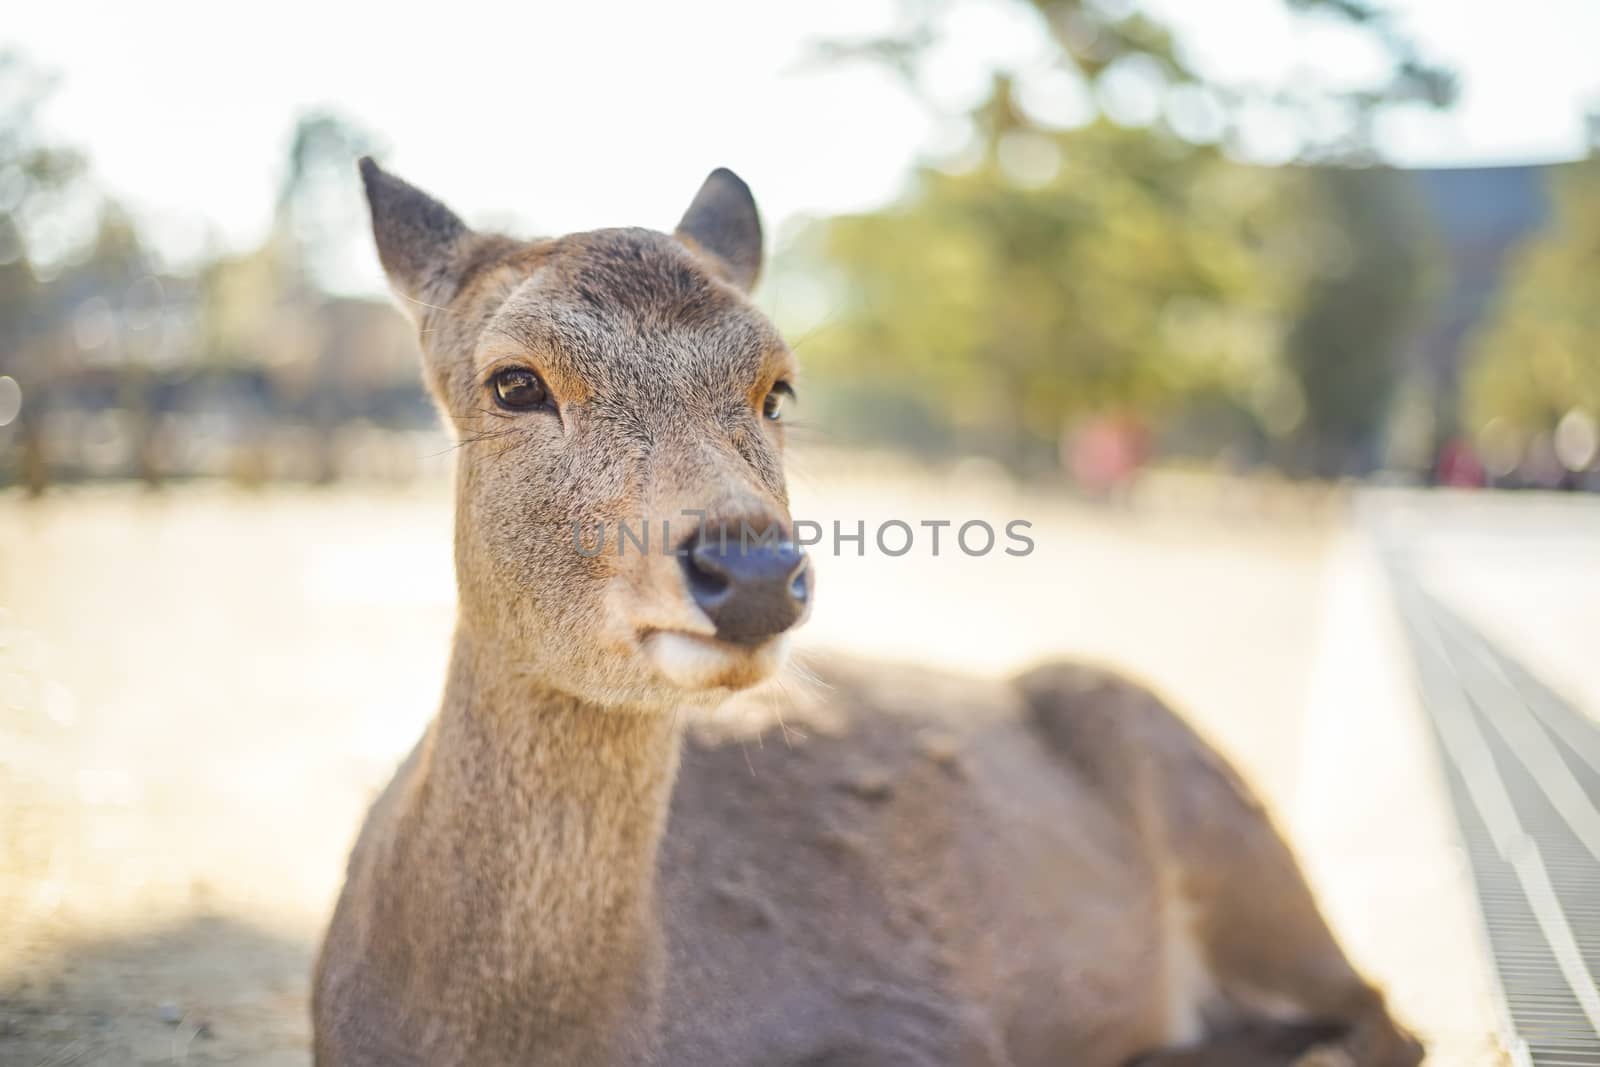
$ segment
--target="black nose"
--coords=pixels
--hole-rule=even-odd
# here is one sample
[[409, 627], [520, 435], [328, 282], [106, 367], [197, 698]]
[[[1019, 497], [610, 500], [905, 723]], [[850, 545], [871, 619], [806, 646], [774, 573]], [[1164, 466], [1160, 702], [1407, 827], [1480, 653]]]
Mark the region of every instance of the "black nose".
[[735, 643], [756, 644], [791, 627], [803, 614], [810, 592], [810, 571], [806, 555], [790, 538], [773, 535], [764, 536], [766, 525], [733, 523], [707, 525], [679, 549], [689, 589], [696, 602], [715, 625], [717, 638]]

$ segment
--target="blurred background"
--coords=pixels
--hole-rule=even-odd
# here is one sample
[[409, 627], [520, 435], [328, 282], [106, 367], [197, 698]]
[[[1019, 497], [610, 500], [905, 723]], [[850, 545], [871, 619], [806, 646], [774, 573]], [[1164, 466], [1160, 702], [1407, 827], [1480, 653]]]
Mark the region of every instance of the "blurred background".
[[[1214, 9], [1162, 0], [828, 4], [778, 16], [715, 3], [684, 12], [630, 11], [624, 40], [600, 13], [523, 14], [492, 36], [478, 32], [503, 16], [467, 8], [442, 41], [423, 24], [328, 12], [240, 21], [200, 6], [151, 15], [63, 4], [13, 27], [0, 67], [0, 367], [0, 480], [31, 490], [89, 479], [298, 481], [429, 476], [440, 440], [401, 321], [387, 310], [350, 161], [369, 151], [482, 223], [534, 234], [619, 224], [669, 225], [705, 170], [725, 162], [747, 176], [767, 211], [775, 257], [760, 296], [801, 348], [812, 380], [804, 415], [833, 442], [992, 458], [1014, 472], [1103, 491], [1145, 465], [1511, 487], [1595, 489], [1600, 380], [1594, 353], [1596, 245], [1600, 240], [1600, 82], [1587, 55], [1600, 15], [1581, 0], [1543, 0], [1524, 21], [1422, 0], [1233, 0]], [[705, 54], [663, 54], [656, 42], [701, 34]]]
[[[862, 0], [806, 4], [451, 5], [447, 12], [287, 2], [265, 12], [181, 2], [118, 6], [68, 1], [15, 13], [0, 32], [0, 1063], [306, 1063], [306, 973], [360, 813], [434, 710], [451, 627], [449, 440], [421, 388], [412, 332], [385, 295], [352, 162], [368, 152], [480, 225], [531, 236], [611, 225], [672, 226], [708, 169], [727, 164], [749, 181], [766, 216], [770, 262], [756, 298], [786, 332], [805, 368], [793, 435], [795, 514], [817, 520], [1028, 519], [1039, 547], [1028, 559], [826, 558], [808, 643], [999, 674], [1046, 655], [1075, 654], [1128, 666], [1171, 696], [1250, 776], [1296, 841], [1341, 935], [1447, 1063], [1600, 1063], [1600, 889], [1600, 677], [1591, 652], [1600, 617], [1600, 7], [1586, 0], [1529, 0], [1515, 8], [1450, 0]], [[1516, 840], [1552, 857], [1555, 901], [1526, 887]], [[1488, 794], [1515, 798], [1516, 826], [1488, 825]]]

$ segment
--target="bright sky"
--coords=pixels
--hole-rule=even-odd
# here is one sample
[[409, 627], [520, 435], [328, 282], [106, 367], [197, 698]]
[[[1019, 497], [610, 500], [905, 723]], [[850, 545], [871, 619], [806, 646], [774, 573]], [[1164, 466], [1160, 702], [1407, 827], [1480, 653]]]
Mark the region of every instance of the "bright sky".
[[[669, 227], [710, 167], [730, 165], [752, 184], [773, 231], [798, 215], [863, 209], [893, 197], [919, 154], [952, 147], [953, 125], [916, 101], [887, 72], [863, 64], [823, 69], [802, 64], [810, 41], [882, 33], [901, 10], [890, 0], [818, 0], [780, 5], [736, 0], [618, 3], [345, 4], [324, 0], [280, 0], [269, 8], [188, 0], [117, 3], [58, 0], [14, 9], [0, 38], [61, 79], [44, 117], [49, 132], [86, 149], [100, 183], [146, 219], [165, 251], [178, 257], [198, 251], [209, 237], [243, 248], [265, 230], [295, 116], [309, 108], [330, 108], [372, 129], [386, 144], [384, 163], [479, 222], [506, 223], [531, 234], [627, 223]], [[1571, 158], [1584, 151], [1586, 107], [1600, 105], [1600, 2], [1593, 0], [1394, 0], [1433, 56], [1462, 73], [1464, 99], [1448, 116], [1397, 116], [1383, 126], [1388, 151], [1403, 164], [1442, 164]], [[1280, 0], [1147, 0], [1146, 6], [1173, 20], [1197, 63], [1228, 78], [1270, 84], [1312, 76], [1359, 76], [1374, 60], [1359, 41], [1284, 16]], [[940, 102], [955, 111], [978, 96], [995, 61], [1042, 70], [1049, 52], [1037, 20], [1019, 0], [958, 0], [931, 68]], [[1260, 130], [1260, 156], [1274, 155], [1273, 130]]]

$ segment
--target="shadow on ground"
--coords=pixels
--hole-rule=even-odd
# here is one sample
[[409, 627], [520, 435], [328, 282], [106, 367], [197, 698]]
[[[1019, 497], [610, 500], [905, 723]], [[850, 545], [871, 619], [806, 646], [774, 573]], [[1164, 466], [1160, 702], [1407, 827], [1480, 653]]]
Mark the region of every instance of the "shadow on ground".
[[123, 937], [63, 942], [30, 952], [25, 946], [17, 968], [0, 975], [0, 1062], [10, 1067], [73, 1067], [90, 1064], [142, 1065], [243, 1063], [273, 1067], [302, 1067], [309, 1063], [308, 992], [314, 945], [223, 916], [198, 916], [180, 923]]

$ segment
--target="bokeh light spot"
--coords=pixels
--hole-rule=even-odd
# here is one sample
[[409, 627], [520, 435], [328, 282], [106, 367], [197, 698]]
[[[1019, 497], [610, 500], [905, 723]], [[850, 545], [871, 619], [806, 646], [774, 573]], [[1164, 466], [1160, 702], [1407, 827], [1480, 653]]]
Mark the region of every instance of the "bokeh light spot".
[[22, 403], [22, 391], [19, 383], [12, 376], [0, 376], [0, 427], [6, 426], [13, 422], [20, 414]]

